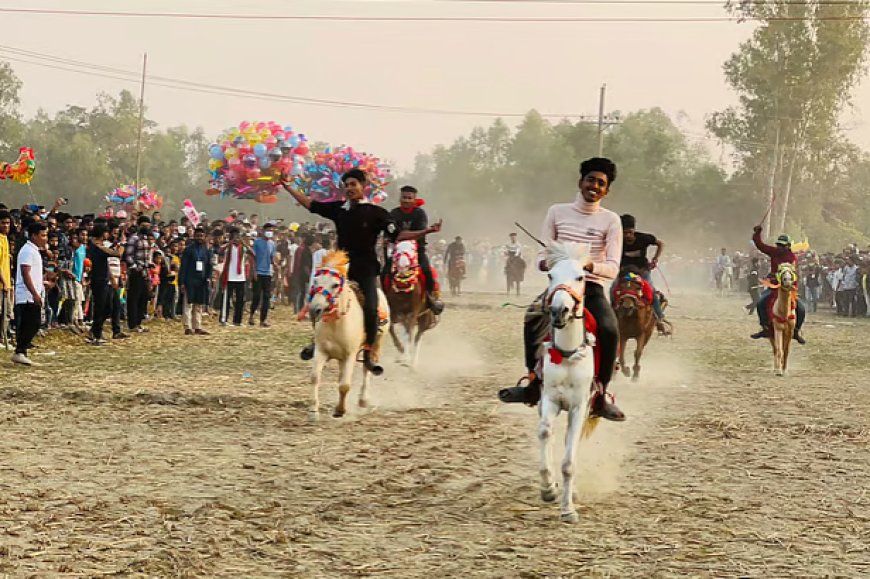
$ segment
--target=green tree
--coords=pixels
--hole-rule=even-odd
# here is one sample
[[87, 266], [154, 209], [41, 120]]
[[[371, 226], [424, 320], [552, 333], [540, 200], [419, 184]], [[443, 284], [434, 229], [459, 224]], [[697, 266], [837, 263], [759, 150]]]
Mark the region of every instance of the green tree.
[[770, 222], [778, 229], [784, 229], [790, 216], [792, 193], [805, 190], [798, 185], [809, 182], [820, 183], [822, 174], [841, 162], [833, 145], [844, 139], [837, 126], [838, 115], [849, 101], [850, 91], [863, 75], [870, 29], [866, 20], [869, 4], [864, 0], [847, 3], [831, 3], [820, 0], [801, 2], [778, 0], [763, 2], [729, 1], [727, 7], [738, 16], [759, 19], [761, 24], [724, 65], [725, 78], [739, 96], [741, 104], [712, 115], [708, 123], [709, 131], [735, 148], [741, 171], [756, 184], [760, 207], [767, 207], [766, 192], [770, 173], [774, 173], [775, 206]]

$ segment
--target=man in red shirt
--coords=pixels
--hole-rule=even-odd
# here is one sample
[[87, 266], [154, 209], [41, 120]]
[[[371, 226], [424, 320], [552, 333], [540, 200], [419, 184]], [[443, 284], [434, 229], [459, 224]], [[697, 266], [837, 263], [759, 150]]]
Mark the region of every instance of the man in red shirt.
[[[762, 226], [755, 226], [752, 240], [757, 249], [769, 257], [771, 262], [771, 276], [775, 275], [780, 265], [788, 262], [797, 268], [798, 258], [791, 249], [792, 240], [789, 235], [783, 234], [778, 237], [775, 246], [767, 245], [761, 238]], [[762, 327], [761, 331], [751, 335], [752, 339], [768, 338], [771, 330], [768, 315], [767, 301], [772, 296], [772, 290], [765, 288], [759, 299], [757, 310], [759, 321]], [[797, 302], [796, 321], [793, 337], [799, 344], [805, 344], [805, 340], [800, 331], [806, 316], [806, 310], [800, 298]]]

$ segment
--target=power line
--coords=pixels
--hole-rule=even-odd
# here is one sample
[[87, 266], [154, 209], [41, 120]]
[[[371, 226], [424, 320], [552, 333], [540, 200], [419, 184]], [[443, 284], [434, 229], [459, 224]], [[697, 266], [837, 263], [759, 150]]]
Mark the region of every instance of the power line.
[[794, 16], [758, 17], [754, 16], [682, 17], [603, 17], [599, 16], [579, 17], [564, 16], [560, 17], [511, 17], [489, 16], [358, 16], [336, 15], [270, 15], [163, 12], [95, 11], [85, 10], [37, 9], [25, 8], [0, 8], [0, 13], [38, 15], [83, 16], [138, 18], [160, 18], [253, 21], [324, 21], [347, 22], [459, 22], [566, 24], [575, 23], [717, 23], [747, 21], [787, 22], [794, 21], [853, 21], [870, 19], [867, 15], [822, 16]]
[[[201, 83], [154, 75], [147, 75], [149, 85], [204, 94], [209, 94], [317, 106], [360, 109], [419, 114], [484, 117], [523, 118], [528, 113], [482, 111], [470, 111], [400, 106], [286, 95]], [[4, 59], [46, 68], [129, 82], [138, 82], [139, 72], [132, 71], [79, 61], [38, 52], [0, 45], [0, 54]], [[595, 115], [584, 115], [573, 113], [542, 113], [541, 116], [547, 118], [566, 118], [582, 120], [591, 120]]]

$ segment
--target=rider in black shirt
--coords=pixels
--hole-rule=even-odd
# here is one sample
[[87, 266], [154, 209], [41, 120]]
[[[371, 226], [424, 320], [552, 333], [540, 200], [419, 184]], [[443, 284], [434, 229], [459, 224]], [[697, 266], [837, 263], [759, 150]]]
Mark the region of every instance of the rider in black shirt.
[[[418, 190], [412, 186], [405, 185], [401, 189], [400, 206], [390, 211], [390, 216], [396, 224], [399, 231], [416, 231], [425, 230], [428, 226], [428, 216], [422, 206], [425, 202], [417, 197]], [[417, 240], [418, 263], [422, 271], [426, 285], [426, 295], [428, 304], [434, 315], [440, 315], [445, 307], [435, 292], [435, 282], [426, 249], [427, 245], [425, 237]], [[382, 280], [386, 278], [390, 273], [392, 265], [392, 256], [385, 256]]]
[[[313, 201], [303, 193], [292, 188], [287, 178], [282, 179], [282, 184], [298, 203], [312, 212], [335, 222], [337, 233], [337, 248], [346, 251], [350, 261], [348, 278], [358, 284], [364, 296], [363, 314], [366, 333], [363, 362], [366, 368], [377, 376], [384, 370], [372, 361], [370, 353], [378, 334], [378, 287], [380, 267], [375, 249], [378, 238], [381, 232], [392, 241], [417, 240], [430, 233], [438, 233], [441, 228], [441, 222], [420, 231], [399, 231], [386, 209], [365, 200], [366, 173], [359, 169], [353, 169], [341, 176], [348, 201], [323, 202]], [[302, 359], [313, 358], [313, 344], [302, 351]]]
[[[623, 251], [620, 266], [620, 270], [630, 265], [640, 271], [642, 276], [653, 288], [653, 308], [656, 318], [658, 332], [668, 333], [667, 327], [663, 324], [664, 316], [659, 295], [654, 286], [652, 279], [651, 271], [657, 267], [658, 260], [663, 250], [664, 243], [651, 234], [636, 231], [636, 220], [634, 216], [625, 213], [621, 218], [623, 229]], [[648, 260], [647, 251], [650, 246], [656, 246], [655, 254], [652, 260]]]

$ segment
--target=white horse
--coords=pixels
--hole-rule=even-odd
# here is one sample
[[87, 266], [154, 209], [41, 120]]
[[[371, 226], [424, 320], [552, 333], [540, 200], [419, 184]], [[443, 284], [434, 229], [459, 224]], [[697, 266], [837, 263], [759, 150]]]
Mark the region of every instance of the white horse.
[[[319, 416], [319, 389], [323, 368], [332, 358], [339, 361], [339, 401], [333, 412], [334, 418], [342, 417], [346, 412], [346, 397], [351, 388], [354, 365], [365, 340], [364, 319], [362, 307], [356, 293], [347, 279], [348, 257], [344, 251], [331, 251], [324, 257], [320, 268], [315, 273], [307, 309], [314, 326], [314, 338], [315, 346], [311, 377], [313, 388], [313, 397], [310, 409], [310, 419], [317, 420]], [[371, 381], [371, 373], [365, 368], [358, 403], [362, 409], [368, 406], [366, 394]], [[382, 335], [387, 328], [382, 325], [375, 345], [372, 350], [372, 361], [378, 361]], [[379, 310], [386, 310], [389, 318], [387, 301], [379, 288]]]
[[557, 487], [551, 471], [554, 420], [563, 409], [569, 414], [565, 443], [565, 452], [561, 465], [563, 487], [560, 506], [561, 520], [573, 523], [579, 520], [572, 497], [576, 448], [582, 433], [584, 438], [591, 434], [598, 419], [589, 417], [594, 374], [594, 337], [586, 332], [584, 321], [585, 264], [589, 262], [587, 244], [551, 242], [546, 249], [546, 258], [550, 281], [543, 307], [549, 309], [551, 321], [551, 341], [544, 344], [542, 393], [540, 403], [540, 420], [538, 434], [540, 445], [541, 498], [549, 503], [557, 498]]

